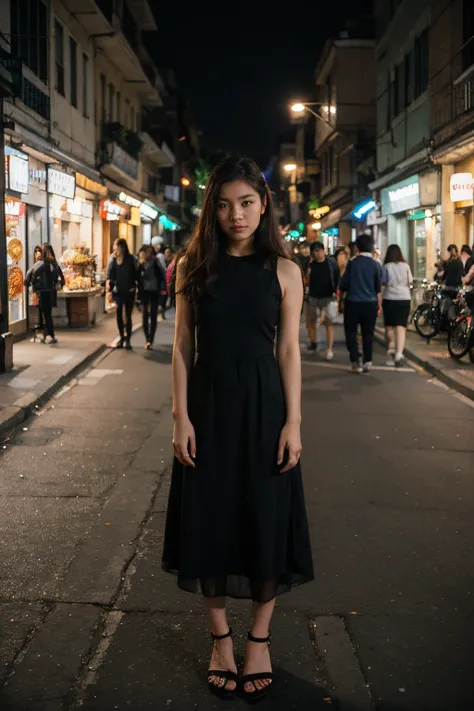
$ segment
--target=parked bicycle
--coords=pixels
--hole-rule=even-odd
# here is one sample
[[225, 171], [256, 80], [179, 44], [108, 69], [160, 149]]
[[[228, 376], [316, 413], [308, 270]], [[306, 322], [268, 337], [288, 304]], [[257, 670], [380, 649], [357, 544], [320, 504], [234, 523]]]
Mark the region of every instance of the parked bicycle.
[[443, 331], [449, 331], [450, 326], [460, 314], [459, 308], [444, 286], [437, 283], [425, 281], [423, 284], [424, 291], [423, 298], [423, 302], [418, 306], [413, 315], [413, 322], [418, 333], [421, 337], [429, 341]]
[[464, 287], [460, 291], [456, 300], [460, 314], [450, 326], [448, 333], [448, 349], [451, 357], [457, 360], [459, 360], [469, 353], [471, 362], [474, 362], [474, 323], [473, 319], [474, 303], [474, 288], [470, 287]]

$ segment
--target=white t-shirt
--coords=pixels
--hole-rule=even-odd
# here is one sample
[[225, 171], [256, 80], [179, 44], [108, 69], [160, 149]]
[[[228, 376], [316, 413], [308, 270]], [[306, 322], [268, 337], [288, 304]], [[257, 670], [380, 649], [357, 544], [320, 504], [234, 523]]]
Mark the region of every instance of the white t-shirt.
[[387, 285], [383, 294], [383, 298], [389, 300], [411, 300], [411, 294], [410, 287], [413, 281], [413, 277], [409, 265], [405, 262], [391, 262], [385, 265], [388, 275], [388, 280]]

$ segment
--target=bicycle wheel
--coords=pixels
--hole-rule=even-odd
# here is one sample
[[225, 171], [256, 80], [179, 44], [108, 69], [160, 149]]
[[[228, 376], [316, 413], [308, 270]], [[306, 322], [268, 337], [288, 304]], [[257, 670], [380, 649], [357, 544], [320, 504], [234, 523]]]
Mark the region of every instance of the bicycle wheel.
[[417, 309], [414, 315], [414, 322], [416, 330], [421, 337], [429, 340], [434, 337], [440, 332], [441, 326], [439, 311], [437, 307], [430, 304], [422, 304]]
[[451, 357], [458, 360], [464, 357], [468, 352], [471, 346], [472, 328], [472, 316], [463, 316], [458, 319], [454, 325], [448, 332], [448, 349]]

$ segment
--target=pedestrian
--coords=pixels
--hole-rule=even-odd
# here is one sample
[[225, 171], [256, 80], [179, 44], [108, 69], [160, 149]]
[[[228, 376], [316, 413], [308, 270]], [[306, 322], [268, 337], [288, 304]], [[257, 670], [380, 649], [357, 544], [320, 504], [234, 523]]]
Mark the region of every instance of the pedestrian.
[[138, 294], [142, 309], [143, 323], [143, 329], [145, 337], [145, 350], [151, 350], [152, 348], [157, 327], [158, 307], [162, 290], [166, 287], [165, 275], [156, 258], [155, 250], [149, 245], [142, 248], [142, 252], [138, 267]]
[[384, 263], [387, 273], [387, 283], [383, 293], [383, 312], [388, 348], [387, 354], [388, 358], [387, 365], [393, 367], [402, 365], [404, 349], [406, 340], [406, 331], [410, 312], [411, 300], [411, 287], [414, 280], [409, 266], [406, 262], [400, 247], [396, 244], [392, 244], [388, 248]]
[[[127, 240], [121, 238], [117, 242], [114, 256], [110, 266], [109, 275], [109, 293], [112, 300], [116, 303], [117, 309], [117, 322], [120, 338], [116, 348], [121, 348], [125, 347], [128, 351], [132, 349], [131, 341], [132, 329], [132, 313], [136, 295], [138, 276], [137, 260], [129, 251]], [[125, 324], [124, 321], [124, 312], [125, 314]]]
[[38, 296], [39, 318], [40, 323], [43, 324], [43, 336], [40, 340], [41, 343], [46, 343], [55, 344], [59, 342], [55, 335], [52, 309], [57, 306], [57, 288], [65, 286], [65, 281], [63, 273], [57, 262], [53, 248], [50, 244], [44, 243], [42, 249], [42, 256], [34, 264], [27, 274], [25, 280], [26, 287], [32, 286], [33, 290]]
[[[44, 325], [43, 314], [39, 306], [39, 294], [32, 289], [31, 300], [31, 305], [37, 309], [38, 313], [38, 321], [37, 325], [33, 328], [35, 336], [31, 340], [32, 344], [37, 341], [37, 336], [38, 332], [42, 332], [44, 329]], [[35, 264], [43, 259], [43, 251], [41, 245], [36, 245], [34, 249], [33, 256], [33, 264]]]
[[[373, 339], [377, 317], [381, 312], [382, 294], [382, 287], [386, 277], [381, 266], [373, 257], [373, 239], [370, 235], [362, 234], [356, 239], [358, 255], [349, 261], [347, 268], [341, 280], [340, 290], [347, 294], [345, 304], [344, 314], [346, 341], [351, 363], [351, 373], [368, 373], [372, 365], [373, 347]], [[362, 335], [363, 359], [361, 365], [361, 356], [357, 341], [357, 329], [360, 324]]]
[[444, 255], [442, 262], [439, 266], [438, 275], [441, 279], [443, 286], [443, 290], [446, 294], [454, 295], [461, 286], [463, 277], [465, 274], [464, 265], [460, 257], [457, 245], [451, 243], [448, 247]]
[[[177, 574], [179, 588], [192, 592], [202, 591], [214, 643], [208, 677], [209, 690], [224, 698], [235, 695], [238, 683], [232, 640], [226, 613], [226, 596], [253, 600], [253, 618], [248, 638], [241, 688], [248, 700], [260, 700], [270, 689], [273, 679], [269, 648], [269, 628], [276, 596], [314, 578], [300, 467], [301, 375], [298, 337], [303, 291], [300, 269], [290, 260], [276, 220], [271, 192], [256, 164], [250, 159], [227, 158], [213, 169], [207, 185], [201, 216], [193, 239], [178, 267], [176, 332], [173, 365], [174, 462], [167, 517], [163, 558], [163, 569]], [[196, 338], [197, 360], [193, 357]]]
[[327, 334], [328, 348], [326, 358], [330, 362], [334, 357], [333, 349], [334, 345], [334, 324], [338, 315], [337, 294], [339, 282], [339, 270], [335, 259], [327, 256], [323, 242], [316, 242], [311, 245], [312, 256], [309, 268], [310, 273], [309, 280], [310, 341], [308, 349], [315, 352], [317, 348], [317, 330], [323, 321]]
[[161, 267], [166, 270], [167, 264], [165, 254], [162, 245], [159, 245], [157, 251], [157, 258], [159, 262]]
[[470, 246], [466, 244], [461, 249], [461, 253], [460, 257], [462, 262], [464, 266], [464, 277], [469, 272], [474, 263], [472, 254], [472, 250]]

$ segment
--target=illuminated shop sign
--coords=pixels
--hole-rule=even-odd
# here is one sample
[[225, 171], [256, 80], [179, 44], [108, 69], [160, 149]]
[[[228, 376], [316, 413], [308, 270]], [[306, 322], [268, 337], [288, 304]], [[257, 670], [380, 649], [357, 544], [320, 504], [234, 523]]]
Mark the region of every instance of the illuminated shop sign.
[[158, 217], [159, 213], [158, 209], [151, 204], [146, 202], [142, 202], [140, 206], [140, 210], [142, 218], [153, 221]]
[[381, 191], [382, 213], [384, 216], [413, 209], [419, 207], [420, 203], [420, 194], [419, 175], [414, 175]]
[[29, 168], [28, 157], [21, 158], [17, 155], [13, 154], [9, 156], [9, 171], [8, 186], [10, 190], [21, 193], [28, 193], [29, 189]]
[[357, 206], [353, 211], [353, 215], [356, 220], [363, 220], [366, 215], [370, 212], [376, 208], [376, 203], [372, 200], [363, 203]]
[[113, 201], [109, 200], [101, 200], [101, 209], [100, 211], [101, 219], [109, 221], [117, 221], [121, 218], [124, 218], [128, 216], [128, 211], [123, 207], [117, 203]]
[[76, 184], [75, 176], [49, 167], [47, 171], [48, 183], [48, 192], [65, 198], [74, 199]]
[[450, 179], [450, 197], [452, 202], [469, 201], [473, 200], [474, 194], [474, 180], [471, 173], [454, 173]]
[[120, 192], [118, 196], [118, 200], [122, 202], [131, 207], [135, 207], [136, 208], [140, 207], [141, 203], [140, 201], [133, 197], [123, 192]]

